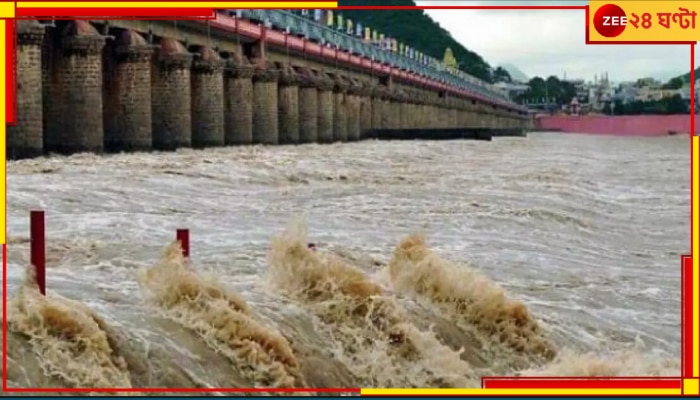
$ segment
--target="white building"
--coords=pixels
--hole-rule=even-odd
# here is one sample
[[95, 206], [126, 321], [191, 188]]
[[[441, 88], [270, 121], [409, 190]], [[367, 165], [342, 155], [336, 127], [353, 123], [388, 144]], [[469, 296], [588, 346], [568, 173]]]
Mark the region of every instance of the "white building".
[[529, 89], [528, 85], [520, 83], [497, 82], [499, 83], [494, 84], [494, 87], [502, 93], [507, 96], [511, 99], [515, 99], [516, 97], [525, 93]]

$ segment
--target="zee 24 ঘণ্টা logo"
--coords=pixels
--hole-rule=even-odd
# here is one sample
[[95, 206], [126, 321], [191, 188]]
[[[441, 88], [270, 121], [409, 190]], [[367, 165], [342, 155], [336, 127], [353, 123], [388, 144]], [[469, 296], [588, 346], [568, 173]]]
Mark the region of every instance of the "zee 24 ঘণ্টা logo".
[[650, 29], [656, 25], [669, 29], [675, 24], [682, 29], [695, 29], [695, 24], [696, 12], [688, 9], [679, 7], [678, 12], [630, 13], [629, 17], [620, 6], [613, 4], [607, 4], [600, 7], [595, 13], [593, 20], [594, 27], [599, 34], [607, 38], [613, 38], [622, 34], [628, 25], [635, 29]]

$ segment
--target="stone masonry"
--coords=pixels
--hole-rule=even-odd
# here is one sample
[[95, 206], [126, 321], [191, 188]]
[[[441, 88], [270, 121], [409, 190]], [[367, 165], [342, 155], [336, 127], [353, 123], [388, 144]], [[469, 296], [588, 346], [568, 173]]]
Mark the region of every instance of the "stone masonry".
[[318, 81], [311, 71], [305, 68], [299, 68], [297, 76], [299, 83], [299, 109], [300, 143], [312, 143], [317, 141], [318, 133], [318, 90], [317, 92]]
[[334, 108], [333, 117], [333, 142], [345, 142], [348, 140], [347, 121], [347, 107], [346, 98], [348, 86], [348, 83], [344, 77], [337, 75], [333, 75], [335, 85], [333, 89]]
[[263, 66], [257, 66], [253, 77], [254, 91], [253, 116], [253, 143], [274, 145], [279, 143], [278, 95], [278, 80], [279, 74], [276, 69]]
[[318, 79], [318, 97], [317, 104], [318, 108], [317, 112], [318, 118], [318, 132], [317, 139], [319, 143], [329, 143], [333, 142], [334, 136], [333, 126], [334, 108], [334, 102], [333, 93], [334, 81], [324, 73], [317, 73]]
[[79, 152], [173, 150], [182, 147], [204, 147], [257, 144], [327, 143], [360, 140], [373, 130], [461, 128], [526, 129], [532, 122], [522, 113], [466, 97], [453, 91], [439, 91], [431, 84], [419, 84], [403, 75], [369, 72], [326, 58], [326, 49], [319, 57], [288, 48], [283, 56], [283, 44], [272, 36], [252, 42], [231, 32], [224, 34], [220, 27], [189, 24], [177, 25], [167, 21], [147, 21], [60, 20], [48, 27], [35, 21], [17, 21], [17, 125], [7, 128], [7, 154], [10, 159], [36, 156], [53, 152], [69, 154]]
[[223, 146], [225, 142], [224, 123], [224, 87], [223, 74], [224, 62], [216, 51], [208, 47], [200, 47], [196, 50], [198, 55], [193, 62], [191, 79], [192, 113], [192, 147], [199, 148], [218, 146]]
[[42, 45], [46, 28], [34, 21], [24, 20], [17, 20], [17, 70], [22, 71], [16, 74], [17, 80], [17, 93], [16, 126], [8, 126], [6, 139], [7, 150], [6, 155], [8, 159], [15, 159], [36, 157], [42, 155], [44, 147], [43, 140], [43, 128], [42, 124], [43, 116], [42, 87]]
[[50, 79], [50, 92], [53, 99], [47, 117], [47, 130], [44, 143], [46, 151], [64, 154], [83, 152], [91, 152], [102, 153], [104, 146], [102, 55], [105, 39], [87, 21], [73, 21], [64, 26], [61, 36], [60, 51], [55, 51], [53, 61], [55, 68]]
[[191, 86], [191, 68], [193, 56], [176, 39], [163, 39], [160, 43], [160, 49], [157, 57], [152, 64], [152, 101], [153, 145], [156, 150], [173, 150], [180, 147], [190, 147], [192, 143]]
[[116, 64], [109, 77], [111, 82], [105, 84], [105, 148], [109, 151], [147, 151], [152, 149], [153, 139], [152, 132], [151, 87], [151, 58], [155, 47], [150, 45], [136, 32], [125, 30], [114, 47], [112, 53], [107, 53], [113, 60], [104, 60], [106, 65], [112, 61]]
[[281, 64], [276, 67], [280, 70], [278, 92], [278, 106], [279, 128], [279, 143], [284, 144], [294, 144], [299, 142], [300, 135], [299, 112], [299, 91], [297, 75], [291, 66]]
[[224, 85], [225, 95], [224, 107], [225, 113], [225, 143], [228, 145], [244, 145], [253, 143], [253, 85], [252, 78], [254, 71], [254, 66], [238, 53], [233, 55], [228, 61], [226, 67], [226, 73]]

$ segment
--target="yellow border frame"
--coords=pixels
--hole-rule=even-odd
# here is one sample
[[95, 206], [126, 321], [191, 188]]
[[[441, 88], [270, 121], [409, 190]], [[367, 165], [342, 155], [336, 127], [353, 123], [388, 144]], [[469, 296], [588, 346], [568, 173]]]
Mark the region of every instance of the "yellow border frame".
[[[610, 395], [678, 395], [699, 395], [699, 386], [700, 358], [698, 352], [700, 341], [699, 329], [700, 257], [693, 257], [693, 292], [692, 297], [693, 311], [693, 334], [692, 341], [695, 351], [692, 361], [693, 379], [684, 379], [683, 390], [667, 389], [479, 389], [361, 389], [362, 395], [595, 395], [599, 396]], [[29, 7], [77, 7], [100, 8], [105, 7], [122, 8], [146, 7], [181, 8], [242, 8], [261, 7], [259, 2], [192, 2], [174, 3], [152, 2], [133, 3], [119, 2], [0, 2], [0, 18], [15, 18], [15, 3], [18, 8]], [[699, 210], [698, 203], [699, 181], [698, 156], [700, 149], [700, 138], [696, 136], [692, 138], [692, 169], [693, 173], [692, 192], [692, 203], [693, 217], [691, 222], [693, 235], [692, 255], [700, 254], [698, 227]], [[0, 114], [0, 157], [3, 161], [0, 170], [0, 188], [1, 194], [0, 207], [6, 211], [6, 130], [5, 112]], [[265, 8], [334, 8], [337, 2], [310, 3], [306, 2], [265, 2]], [[5, 32], [6, 20], [0, 20], [0, 94], [5, 92], [5, 73], [6, 67], [5, 53], [6, 41]], [[6, 212], [0, 218], [0, 243], [6, 244]], [[0, 103], [0, 109], [5, 109], [6, 100], [4, 94]]]

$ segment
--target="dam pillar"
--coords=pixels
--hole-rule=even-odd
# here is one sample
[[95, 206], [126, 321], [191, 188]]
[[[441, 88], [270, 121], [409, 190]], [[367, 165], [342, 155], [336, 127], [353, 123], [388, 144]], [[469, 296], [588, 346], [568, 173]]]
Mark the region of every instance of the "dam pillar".
[[412, 91], [409, 89], [405, 89], [403, 96], [401, 117], [404, 129], [413, 129], [414, 123], [415, 114], [413, 111], [413, 101], [411, 95]]
[[334, 81], [333, 96], [334, 103], [333, 110], [333, 142], [346, 142], [348, 138], [347, 121], [348, 123], [348, 111], [346, 101], [346, 95], [348, 87], [347, 81], [341, 75], [331, 75]]
[[415, 101], [416, 113], [416, 122], [414, 128], [421, 128], [421, 129], [426, 127], [426, 120], [425, 122], [426, 114], [426, 107], [424, 97], [421, 89], [416, 89], [416, 94], [413, 99]]
[[37, 157], [43, 155], [44, 137], [43, 131], [42, 66], [42, 45], [45, 34], [45, 27], [34, 20], [16, 20], [17, 45], [16, 60], [16, 88], [16, 126], [7, 126], [6, 137], [6, 153], [7, 159], [17, 159]]
[[508, 127], [509, 114], [507, 110], [500, 110], [498, 117], [498, 127], [502, 129], [508, 128], [509, 126]]
[[423, 102], [423, 116], [424, 116], [423, 120], [424, 128], [434, 128], [434, 122], [435, 114], [433, 106], [434, 104], [434, 100], [428, 93], [424, 93]]
[[371, 91], [371, 107], [371, 129], [382, 129], [382, 107], [381, 98], [382, 86], [376, 84], [369, 88]]
[[455, 97], [450, 97], [450, 103], [449, 101], [450, 111], [450, 128], [458, 128], [459, 126], [459, 99]]
[[493, 105], [490, 111], [491, 125], [489, 126], [493, 129], [497, 129], [500, 127], [500, 123], [501, 119], [500, 116], [500, 110], [494, 106]]
[[277, 70], [265, 65], [257, 65], [255, 71], [253, 78], [254, 92], [253, 115], [253, 142], [257, 144], [262, 144], [273, 145], [279, 143], [278, 90], [278, 82], [279, 74]]
[[388, 121], [390, 129], [399, 129], [400, 109], [401, 99], [400, 90], [395, 84], [390, 90], [390, 95], [388, 99]]
[[428, 128], [439, 128], [441, 115], [440, 116], [438, 105], [440, 100], [435, 93], [426, 93], [427, 113]]
[[299, 143], [300, 139], [299, 104], [299, 91], [297, 75], [291, 66], [288, 65], [278, 64], [278, 69], [280, 70], [278, 94], [279, 140], [279, 144], [294, 144]]
[[430, 128], [441, 128], [441, 122], [442, 116], [440, 112], [440, 99], [437, 97], [430, 97], [429, 100]]
[[160, 48], [152, 64], [151, 78], [153, 147], [158, 150], [174, 150], [180, 147], [190, 147], [192, 143], [191, 70], [193, 54], [189, 53], [178, 40], [170, 38], [163, 38], [160, 42]]
[[431, 110], [430, 99], [423, 91], [422, 96], [420, 101], [421, 117], [420, 124], [421, 122], [421, 128], [425, 129], [431, 127]]
[[437, 117], [435, 107], [435, 99], [425, 92], [424, 103], [424, 128], [434, 128], [436, 123], [435, 120]]
[[422, 94], [420, 90], [416, 90], [413, 98], [414, 104], [415, 110], [416, 108], [415, 123], [414, 128], [425, 128], [425, 103], [422, 97]]
[[431, 120], [430, 118], [431, 123], [430, 128], [442, 128], [443, 124], [442, 123], [443, 116], [441, 112], [441, 99], [438, 97], [434, 97], [430, 99]]
[[498, 119], [499, 121], [498, 115], [498, 111], [495, 106], [490, 106], [489, 109], [488, 113], [489, 117], [489, 128], [494, 129], [498, 128]]
[[361, 85], [359, 90], [360, 122], [360, 140], [364, 137], [365, 132], [369, 131], [372, 127], [372, 101], [371, 96], [372, 90], [367, 83]]
[[405, 92], [399, 87], [395, 86], [393, 91], [392, 104], [391, 126], [395, 129], [400, 129], [404, 127], [403, 112], [404, 114], [403, 107], [404, 103], [406, 100]]
[[129, 30], [124, 30], [120, 33], [114, 46], [109, 46], [105, 54], [104, 92], [105, 150], [114, 152], [131, 151], [150, 151], [153, 146], [152, 123], [151, 61], [155, 48], [136, 32]]
[[381, 108], [381, 125], [382, 129], [392, 129], [393, 125], [392, 117], [391, 100], [393, 93], [391, 89], [385, 86], [381, 92], [380, 110]]
[[442, 128], [447, 128], [448, 124], [448, 118], [446, 104], [446, 98], [440, 97], [437, 102], [438, 112], [440, 116], [439, 123], [440, 123], [439, 127]]
[[318, 139], [318, 81], [315, 75], [309, 70], [305, 68], [298, 69], [299, 89], [299, 143], [315, 143]]
[[253, 65], [249, 63], [246, 57], [237, 52], [229, 55], [225, 66], [224, 89], [224, 141], [226, 145], [247, 145], [252, 143], [253, 139], [253, 103], [254, 99], [252, 78], [254, 71]]
[[101, 153], [104, 149], [103, 92], [102, 63], [102, 55], [105, 39], [89, 22], [81, 20], [69, 21], [62, 30], [60, 50], [54, 53], [54, 69], [51, 73], [50, 91], [52, 100], [47, 115], [47, 129], [44, 142], [47, 151], [63, 154], [82, 152], [92, 152]]
[[479, 104], [475, 101], [473, 101], [470, 107], [470, 121], [473, 127], [482, 128], [483, 126], [482, 122], [480, 119], [481, 115], [480, 114], [480, 108]]
[[402, 88], [400, 92], [401, 92], [401, 100], [399, 106], [398, 127], [402, 129], [410, 129], [411, 125], [412, 125], [411, 120], [410, 105], [410, 90], [407, 88]]
[[350, 78], [350, 84], [348, 88], [347, 99], [348, 108], [347, 125], [348, 141], [356, 141], [360, 139], [361, 135], [361, 101], [360, 97], [363, 87], [359, 81]]
[[469, 125], [469, 100], [467, 99], [461, 99], [460, 125], [462, 127], [468, 127]]
[[472, 107], [472, 111], [474, 127], [479, 128], [483, 128], [485, 127], [483, 119], [483, 112], [482, 107], [480, 103], [475, 103]]
[[467, 127], [468, 118], [467, 107], [467, 100], [463, 98], [459, 98], [461, 99], [458, 99], [458, 126], [461, 128]]
[[410, 129], [410, 125], [409, 93], [407, 89], [402, 87], [402, 88], [398, 90], [399, 99], [398, 103], [397, 124], [397, 128], [404, 129]]
[[454, 110], [452, 107], [452, 100], [449, 96], [444, 99], [443, 100], [443, 107], [445, 118], [445, 128], [451, 128], [455, 127], [453, 122], [455, 114], [454, 115]]
[[481, 124], [483, 128], [490, 128], [491, 126], [490, 106], [484, 105], [482, 105], [480, 112], [480, 118]]
[[201, 46], [196, 49], [197, 56], [193, 62], [191, 79], [192, 113], [192, 147], [199, 148], [223, 146], [225, 142], [224, 124], [224, 89], [223, 74], [224, 62], [216, 51], [209, 47]]
[[318, 107], [318, 134], [317, 138], [319, 143], [329, 143], [333, 142], [334, 136], [334, 100], [333, 89], [336, 83], [324, 73], [318, 73], [318, 99], [317, 103]]

